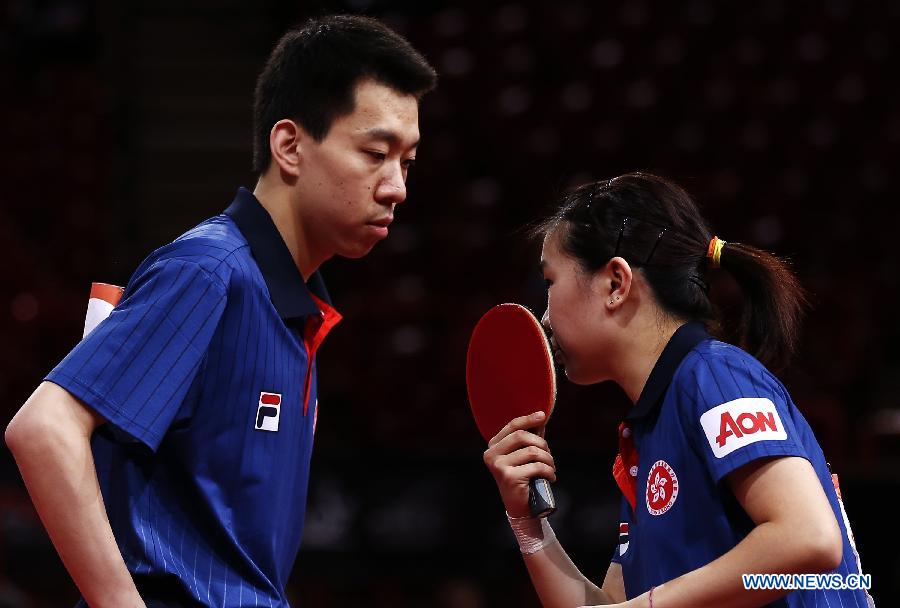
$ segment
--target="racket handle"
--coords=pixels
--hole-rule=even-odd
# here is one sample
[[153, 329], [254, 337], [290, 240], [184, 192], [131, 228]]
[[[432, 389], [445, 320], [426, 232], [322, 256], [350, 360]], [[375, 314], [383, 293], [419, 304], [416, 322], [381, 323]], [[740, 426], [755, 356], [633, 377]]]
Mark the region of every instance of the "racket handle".
[[529, 506], [532, 517], [544, 518], [552, 514], [556, 509], [556, 502], [550, 484], [546, 479], [538, 478], [534, 478], [529, 481]]

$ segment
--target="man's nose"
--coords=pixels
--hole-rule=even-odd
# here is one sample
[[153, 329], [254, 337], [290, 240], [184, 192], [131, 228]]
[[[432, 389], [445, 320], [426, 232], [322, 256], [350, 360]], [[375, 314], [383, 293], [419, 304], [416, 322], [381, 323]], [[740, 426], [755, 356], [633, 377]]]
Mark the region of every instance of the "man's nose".
[[387, 173], [379, 183], [376, 192], [376, 197], [379, 202], [397, 205], [405, 200], [407, 194], [405, 181], [402, 169], [399, 163], [392, 163]]

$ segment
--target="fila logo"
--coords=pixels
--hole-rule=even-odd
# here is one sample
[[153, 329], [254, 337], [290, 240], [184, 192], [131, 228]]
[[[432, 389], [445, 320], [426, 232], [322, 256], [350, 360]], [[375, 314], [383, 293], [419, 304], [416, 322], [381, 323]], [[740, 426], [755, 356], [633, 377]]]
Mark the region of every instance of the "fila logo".
[[787, 434], [774, 403], [768, 398], [740, 398], [713, 408], [702, 415], [700, 421], [714, 455], [718, 458], [722, 458], [738, 449], [759, 441], [768, 440], [787, 440]]
[[255, 429], [274, 432], [278, 431], [282, 398], [281, 394], [261, 392], [255, 422]]

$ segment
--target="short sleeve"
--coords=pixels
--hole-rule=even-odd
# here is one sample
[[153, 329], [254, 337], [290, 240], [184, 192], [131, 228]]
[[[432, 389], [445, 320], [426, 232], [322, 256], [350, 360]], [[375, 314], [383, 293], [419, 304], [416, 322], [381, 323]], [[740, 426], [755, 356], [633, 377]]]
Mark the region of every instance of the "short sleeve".
[[221, 318], [226, 302], [226, 290], [220, 279], [210, 274], [194, 262], [180, 259], [162, 259], [137, 272], [118, 307], [66, 356], [45, 379], [62, 387], [102, 415], [112, 426], [155, 450], [181, 407], [193, 381], [202, 367], [209, 344]]
[[678, 384], [681, 388], [679, 402], [686, 425], [686, 433], [701, 454], [710, 473], [716, 482], [740, 467], [756, 459], [781, 456], [798, 456], [808, 458], [797, 430], [794, 425], [793, 406], [783, 386], [761, 363], [734, 347], [723, 345], [723, 348], [702, 354], [695, 352], [687, 370], [679, 370]]

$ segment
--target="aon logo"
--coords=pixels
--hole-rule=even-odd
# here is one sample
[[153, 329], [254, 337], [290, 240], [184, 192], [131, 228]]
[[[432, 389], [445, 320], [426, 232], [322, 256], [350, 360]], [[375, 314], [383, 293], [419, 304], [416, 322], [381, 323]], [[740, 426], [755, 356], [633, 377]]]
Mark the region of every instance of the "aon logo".
[[721, 458], [740, 448], [755, 442], [765, 440], [785, 440], [787, 436], [784, 427], [774, 403], [770, 399], [760, 398], [741, 398], [715, 407], [702, 415], [700, 421], [706, 437], [715, 456]]

